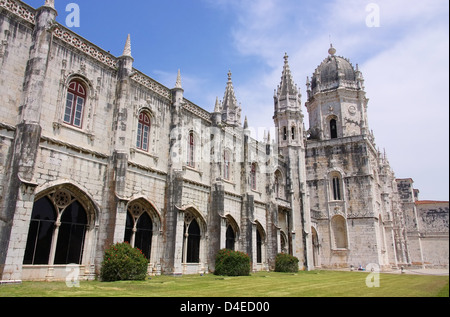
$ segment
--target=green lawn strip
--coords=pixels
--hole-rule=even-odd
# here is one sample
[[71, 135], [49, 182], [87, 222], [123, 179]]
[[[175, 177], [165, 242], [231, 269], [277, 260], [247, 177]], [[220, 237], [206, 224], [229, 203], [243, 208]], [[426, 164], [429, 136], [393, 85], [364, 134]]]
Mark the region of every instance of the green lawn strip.
[[426, 276], [412, 275], [380, 274], [380, 288], [370, 288], [366, 286], [366, 278], [369, 273], [353, 272], [313, 271], [312, 272], [286, 273], [257, 273], [247, 277], [222, 277], [213, 275], [172, 277], [168, 276], [157, 276], [142, 282], [129, 281], [105, 283], [97, 281], [87, 282], [80, 281], [80, 288], [68, 288], [64, 282], [25, 282], [20, 285], [0, 285], [0, 297], [426, 297], [449, 296], [449, 283], [448, 276]]

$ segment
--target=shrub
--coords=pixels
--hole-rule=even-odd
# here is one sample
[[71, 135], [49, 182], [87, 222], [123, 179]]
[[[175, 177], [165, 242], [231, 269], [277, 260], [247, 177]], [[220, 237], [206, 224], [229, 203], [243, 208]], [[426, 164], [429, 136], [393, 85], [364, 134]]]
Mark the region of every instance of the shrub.
[[215, 270], [214, 274], [222, 276], [250, 276], [251, 264], [250, 257], [246, 254], [242, 252], [229, 250], [227, 249], [222, 249], [216, 254]]
[[132, 248], [130, 244], [126, 243], [117, 243], [106, 250], [101, 270], [101, 279], [106, 282], [130, 280], [145, 280], [147, 275], [148, 261], [141, 251], [136, 248]]
[[284, 254], [282, 253], [277, 255], [275, 262], [275, 272], [298, 272], [298, 266], [299, 260], [298, 258], [288, 254]]

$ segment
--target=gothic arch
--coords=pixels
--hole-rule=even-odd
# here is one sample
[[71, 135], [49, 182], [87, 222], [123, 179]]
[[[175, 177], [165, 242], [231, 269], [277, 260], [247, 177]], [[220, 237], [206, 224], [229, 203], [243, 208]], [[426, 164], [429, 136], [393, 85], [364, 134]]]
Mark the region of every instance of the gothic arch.
[[327, 127], [326, 131], [328, 131], [328, 135], [330, 139], [337, 139], [339, 136], [339, 118], [335, 115], [331, 115], [326, 118], [326, 121]]
[[37, 193], [35, 197], [35, 202], [42, 198], [59, 190], [64, 189], [72, 193], [82, 205], [88, 214], [90, 218], [90, 225], [98, 225], [100, 208], [93, 198], [83, 186], [72, 181], [67, 181], [58, 181], [46, 183], [37, 187], [36, 190]]
[[256, 246], [256, 264], [262, 264], [267, 261], [266, 260], [265, 248], [266, 246], [266, 240], [267, 236], [265, 231], [263, 227], [260, 222], [256, 220], [255, 222], [256, 226], [255, 234]]
[[222, 170], [223, 178], [228, 181], [233, 181], [234, 179], [234, 172], [233, 174], [234, 167], [233, 169], [234, 163], [233, 152], [230, 148], [226, 147], [223, 152], [223, 166]]
[[331, 225], [332, 249], [348, 249], [349, 244], [348, 241], [348, 233], [347, 222], [345, 218], [343, 216], [339, 215], [335, 215], [331, 220], [330, 225]]
[[77, 80], [83, 83], [87, 89], [89, 93], [88, 96], [91, 97], [94, 90], [94, 85], [93, 85], [91, 80], [90, 80], [85, 76], [79, 73], [73, 73], [69, 75], [68, 75], [65, 80], [65, 87], [67, 91], [67, 89], [69, 85], [73, 80]]
[[127, 205], [127, 211], [131, 205], [137, 203], [144, 207], [146, 209], [144, 209], [149, 215], [151, 217], [153, 222], [154, 222], [155, 230], [160, 231], [161, 229], [162, 223], [162, 219], [161, 214], [159, 210], [153, 202], [142, 196], [138, 196], [132, 198]]
[[283, 253], [288, 254], [289, 252], [289, 241], [288, 237], [284, 231], [280, 231], [280, 252]]
[[192, 168], [196, 168], [197, 165], [201, 158], [201, 139], [200, 135], [196, 132], [194, 128], [189, 128], [188, 131], [187, 136], [185, 140], [185, 161], [186, 165]]
[[[27, 245], [24, 258], [24, 265], [49, 265], [49, 269], [54, 265], [68, 265], [74, 263], [78, 265], [86, 265], [93, 261], [92, 252], [95, 248], [99, 208], [87, 193], [74, 184], [66, 182], [55, 182], [37, 187], [33, 210], [27, 236]], [[44, 219], [42, 215], [50, 215], [54, 215]], [[45, 221], [45, 233], [41, 230]], [[39, 254], [39, 258], [36, 262], [35, 254]], [[44, 233], [45, 241], [41, 239]]]
[[281, 170], [280, 168], [277, 168], [274, 174], [274, 190], [276, 198], [286, 199], [286, 179], [285, 175]]
[[328, 171], [325, 177], [328, 181], [328, 185], [329, 199], [331, 200], [338, 201], [342, 201], [346, 200], [345, 190], [344, 173], [341, 169], [337, 168], [333, 168]]
[[230, 214], [226, 214], [225, 217], [227, 225], [230, 225], [233, 229], [236, 235], [236, 237], [237, 239], [240, 235], [240, 229], [238, 224], [234, 218]]
[[187, 264], [200, 263], [204, 263], [206, 259], [204, 249], [206, 246], [206, 240], [207, 226], [206, 222], [204, 218], [201, 214], [194, 206], [188, 206], [183, 209], [185, 217], [184, 220], [184, 227], [183, 250], [182, 263]]
[[150, 262], [156, 258], [155, 253], [157, 252], [158, 238], [161, 228], [161, 218], [158, 211], [151, 202], [144, 198], [140, 197], [130, 201], [127, 206], [127, 217], [124, 240], [131, 244], [134, 247], [139, 248]]

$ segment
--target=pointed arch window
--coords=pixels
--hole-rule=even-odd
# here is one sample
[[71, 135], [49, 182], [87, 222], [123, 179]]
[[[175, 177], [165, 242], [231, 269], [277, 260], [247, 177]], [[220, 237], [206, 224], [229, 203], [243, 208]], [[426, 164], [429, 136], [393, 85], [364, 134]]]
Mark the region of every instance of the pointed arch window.
[[85, 86], [78, 80], [72, 80], [69, 84], [67, 92], [66, 103], [64, 115], [64, 123], [74, 126], [78, 128], [82, 128], [83, 116], [87, 94]]
[[194, 219], [187, 225], [185, 225], [185, 238], [187, 235], [187, 240], [185, 241], [186, 245], [186, 252], [185, 257], [186, 255], [185, 263], [200, 263], [200, 247], [201, 233], [200, 228], [197, 221]]
[[338, 138], [337, 127], [337, 123], [336, 119], [331, 119], [330, 122], [330, 133], [331, 139], [335, 139]]
[[234, 252], [235, 248], [235, 241], [236, 237], [235, 236], [235, 232], [232, 226], [230, 225], [228, 225], [226, 233], [226, 249], [233, 250]]
[[332, 217], [331, 224], [331, 226], [333, 238], [332, 244], [334, 249], [344, 249], [348, 248], [348, 244], [347, 227], [345, 218], [339, 215]]
[[195, 166], [195, 139], [194, 132], [191, 131], [189, 134], [188, 141], [188, 147], [187, 165], [190, 167], [194, 168]]
[[61, 218], [61, 222], [57, 244], [55, 259], [55, 264], [59, 265], [68, 264], [81, 264], [83, 254], [84, 242], [87, 224], [87, 215], [84, 209], [78, 201], [75, 201], [65, 210]]
[[53, 234], [55, 227], [57, 213], [51, 201], [46, 196], [35, 203], [33, 207], [31, 223], [30, 224], [24, 260], [24, 265], [44, 265], [48, 264]]
[[257, 263], [262, 263], [262, 240], [263, 242], [262, 236], [259, 229], [257, 229], [256, 232], [256, 236], [257, 258]]
[[151, 124], [150, 117], [146, 112], [141, 112], [139, 116], [139, 120], [138, 124], [137, 135], [136, 148], [147, 152], [149, 151], [150, 133]]
[[275, 173], [275, 190], [276, 198], [280, 198], [282, 199], [286, 198], [284, 182], [282, 174], [279, 169]]
[[81, 264], [85, 247], [85, 240], [88, 227], [88, 215], [82, 204], [70, 193], [64, 190], [58, 190], [36, 201], [33, 206], [32, 216], [28, 232], [27, 241], [23, 264], [28, 265], [52, 265]]
[[146, 205], [138, 201], [130, 203], [127, 214], [126, 224], [124, 241], [129, 243], [132, 247], [140, 249], [146, 258], [150, 260], [152, 245], [153, 234], [154, 226], [153, 221], [149, 213]]
[[342, 200], [341, 180], [340, 176], [336, 175], [335, 174], [332, 178], [332, 184], [333, 196], [333, 200], [338, 201]]

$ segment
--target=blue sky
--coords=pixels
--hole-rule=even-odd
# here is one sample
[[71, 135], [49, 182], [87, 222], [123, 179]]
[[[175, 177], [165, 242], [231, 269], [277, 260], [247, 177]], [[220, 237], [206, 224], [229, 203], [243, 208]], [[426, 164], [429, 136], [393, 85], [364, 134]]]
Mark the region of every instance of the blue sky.
[[[293, 78], [303, 94], [302, 102], [306, 102], [306, 79], [326, 57], [331, 40], [339, 55], [349, 58], [353, 65], [358, 64], [366, 80], [366, 92], [369, 99], [369, 124], [375, 135], [377, 146], [384, 149], [398, 178], [413, 178], [421, 199], [449, 200], [449, 4], [447, 0], [330, 0], [324, 1], [300, 0], [168, 0], [164, 1], [132, 0], [125, 1], [113, 0], [55, 0], [59, 23], [66, 25], [66, 4], [75, 3], [80, 6], [80, 26], [72, 30], [102, 48], [117, 56], [121, 55], [127, 34], [131, 34], [134, 67], [170, 88], [175, 86], [177, 70], [181, 69], [185, 98], [212, 112], [216, 97], [222, 99], [226, 86], [228, 69], [232, 71], [236, 96], [251, 124], [256, 129], [273, 127], [273, 93], [280, 81], [284, 52], [288, 53]], [[369, 27], [374, 15], [379, 8], [379, 27]], [[29, 0], [25, 2], [36, 8], [43, 4], [45, 0]], [[305, 125], [309, 127], [308, 116], [304, 107]]]

